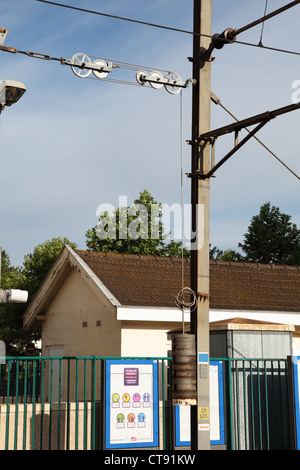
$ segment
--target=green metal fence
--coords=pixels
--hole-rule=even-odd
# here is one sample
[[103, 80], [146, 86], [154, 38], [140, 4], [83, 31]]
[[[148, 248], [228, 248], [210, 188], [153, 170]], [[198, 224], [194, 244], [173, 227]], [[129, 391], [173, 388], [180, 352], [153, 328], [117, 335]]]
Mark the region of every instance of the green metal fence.
[[227, 385], [227, 406], [229, 421], [228, 429], [229, 433], [228, 440], [231, 449], [242, 450], [288, 450], [290, 446], [289, 399], [288, 376], [288, 366], [287, 359], [247, 359], [243, 358], [235, 359], [222, 359], [227, 369], [226, 377]]
[[105, 360], [114, 359], [124, 360], [129, 359], [141, 360], [150, 359], [158, 362], [158, 382], [160, 407], [161, 433], [161, 448], [170, 447], [169, 436], [164, 430], [173, 428], [168, 421], [173, 418], [169, 412], [170, 386], [170, 358], [140, 358], [82, 357], [8, 357], [0, 368], [0, 450], [57, 450], [61, 449], [70, 450], [91, 450], [102, 449], [103, 445], [104, 398], [104, 384]]
[[[91, 357], [11, 357], [5, 359], [5, 364], [0, 365], [0, 450], [94, 450], [103, 449], [105, 408], [105, 360], [141, 360], [150, 359], [158, 362], [159, 413], [160, 417], [160, 449], [172, 449], [174, 427], [171, 390], [172, 375], [170, 358], [131, 358]], [[290, 441], [289, 431], [288, 380], [287, 359], [240, 359], [222, 358], [211, 360], [223, 361], [225, 386], [226, 444], [226, 449], [247, 450], [255, 450], [288, 449]]]

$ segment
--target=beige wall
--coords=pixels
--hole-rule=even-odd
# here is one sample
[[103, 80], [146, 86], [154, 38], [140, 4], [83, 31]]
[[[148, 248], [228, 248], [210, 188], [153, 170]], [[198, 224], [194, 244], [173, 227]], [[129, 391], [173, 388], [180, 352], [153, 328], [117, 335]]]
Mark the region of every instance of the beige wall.
[[122, 321], [121, 341], [122, 347], [121, 352], [124, 357], [128, 356], [131, 357], [168, 357], [168, 354], [172, 348], [171, 340], [167, 334], [170, 330], [182, 328], [180, 323], [148, 322], [139, 322], [129, 321], [131, 322]]
[[[117, 357], [121, 356], [121, 325], [116, 319], [116, 315], [113, 308], [103, 296], [103, 300], [96, 295], [87, 281], [74, 269], [68, 276], [48, 307], [42, 326], [42, 356], [71, 357], [111, 356]], [[66, 400], [67, 392], [71, 400], [75, 400], [77, 387], [80, 401], [85, 395], [90, 398], [92, 388], [90, 367], [91, 361], [86, 365], [84, 360], [70, 362], [70, 370], [66, 360], [60, 363], [55, 359], [53, 362], [45, 361], [45, 400], [50, 400], [51, 395], [53, 401], [57, 401], [60, 386], [58, 381], [62, 380], [62, 400]], [[96, 391], [98, 395], [101, 384], [98, 370]], [[71, 386], [69, 391], [68, 384], [68, 379]]]
[[62, 354], [65, 356], [92, 356], [94, 355], [119, 356], [121, 351], [120, 343], [121, 339], [121, 324], [117, 321], [112, 307], [106, 306], [104, 296], [102, 303], [93, 291], [86, 280], [74, 269], [71, 272], [49, 306], [42, 327], [43, 334], [42, 343], [42, 356], [48, 356], [50, 348], [57, 347], [62, 348]]

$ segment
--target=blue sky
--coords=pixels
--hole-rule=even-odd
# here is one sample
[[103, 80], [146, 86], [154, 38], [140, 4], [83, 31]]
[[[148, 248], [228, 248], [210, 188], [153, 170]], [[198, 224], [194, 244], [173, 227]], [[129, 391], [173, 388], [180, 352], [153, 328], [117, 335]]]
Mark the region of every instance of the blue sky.
[[[69, 67], [54, 61], [45, 61], [23, 55], [0, 52], [0, 78], [21, 81], [28, 90], [18, 103], [1, 114], [0, 161], [0, 244], [9, 254], [12, 264], [21, 266], [25, 254], [31, 253], [36, 245], [54, 237], [67, 237], [82, 249], [86, 248], [85, 232], [97, 223], [96, 211], [99, 205], [107, 203], [117, 207], [120, 196], [127, 196], [130, 205], [143, 189], [148, 189], [157, 201], [170, 205], [180, 203], [180, 96], [167, 93], [164, 89], [158, 90], [137, 86], [134, 70], [116, 70], [109, 76], [134, 82], [133, 86], [77, 77]], [[139, 65], [155, 70], [162, 69], [177, 72], [184, 81], [192, 76], [191, 64], [187, 59], [192, 53], [192, 36], [44, 4], [33, 0], [2, 0], [1, 27], [7, 28], [8, 34], [4, 45], [57, 57], [71, 58], [76, 53]], [[211, 212], [210, 243], [221, 249], [237, 249], [253, 215], [258, 213], [261, 205], [269, 201], [283, 212], [292, 216], [292, 221], [300, 227], [299, 180], [255, 141], [250, 141], [218, 171], [211, 183]], [[215, 59], [212, 65], [212, 90], [229, 110], [240, 119], [291, 104], [293, 81], [300, 80], [300, 56], [271, 51], [234, 43], [214, 52]], [[64, 4], [192, 31], [193, 1], [165, 0], [142, 1], [138, 0], [65, 0]], [[300, 110], [273, 120], [257, 135], [272, 151], [299, 175], [300, 171], [299, 144]], [[239, 28], [262, 16], [265, 0], [213, 0], [213, 33], [221, 33], [226, 27]], [[289, 50], [300, 51], [297, 41], [300, 17], [300, 5], [264, 23], [263, 45]], [[183, 91], [183, 172], [190, 172], [190, 147], [184, 142], [191, 138], [191, 86]], [[234, 121], [221, 108], [212, 105], [212, 129]], [[216, 145], [216, 160], [222, 158], [233, 145], [231, 137], [218, 139]], [[259, 42], [261, 25], [239, 35], [238, 40], [255, 44]], [[190, 202], [190, 180], [184, 177], [184, 203]], [[289, 1], [269, 0], [268, 11], [273, 11]]]

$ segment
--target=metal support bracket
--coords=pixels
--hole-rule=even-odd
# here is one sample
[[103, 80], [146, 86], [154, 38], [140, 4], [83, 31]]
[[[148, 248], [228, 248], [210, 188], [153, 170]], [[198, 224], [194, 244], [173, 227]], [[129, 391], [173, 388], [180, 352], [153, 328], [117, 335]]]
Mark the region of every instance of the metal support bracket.
[[232, 28], [228, 28], [225, 30], [220, 34], [215, 34], [212, 36], [212, 40], [207, 50], [201, 54], [200, 59], [204, 61], [209, 61], [214, 60], [210, 57], [214, 49], [221, 49], [223, 48], [225, 44], [230, 44], [234, 42], [235, 40], [235, 30], [231, 29]]
[[146, 85], [148, 82], [153, 89], [159, 89], [164, 86], [166, 90], [171, 94], [175, 94], [179, 93], [182, 88], [186, 88], [196, 82], [192, 79], [188, 79], [185, 81], [182, 80], [179, 75], [175, 72], [168, 72], [164, 77], [160, 72], [156, 71], [151, 72], [150, 74], [142, 70], [137, 72], [136, 77], [137, 82], [141, 85]]
[[103, 72], [107, 73], [112, 72], [115, 67], [110, 61], [107, 65], [98, 64], [94, 62], [95, 63], [89, 63], [82, 60], [78, 60], [77, 58], [68, 59], [62, 58], [60, 60], [63, 65], [67, 65], [81, 69], [84, 69], [99, 72]]
[[252, 130], [245, 138], [235, 145], [233, 149], [215, 165], [211, 169], [208, 173], [204, 174], [199, 174], [199, 178], [204, 179], [210, 178], [218, 168], [222, 165], [235, 153], [252, 137], [266, 124], [270, 121], [267, 119], [263, 121]]
[[193, 82], [192, 78], [185, 81], [183, 81], [179, 78], [180, 79], [169, 79], [164, 77], [154, 76], [152, 74], [148, 75], [147, 74], [139, 77], [140, 81], [145, 82], [147, 82], [157, 84], [173, 86], [174, 87], [186, 88]]

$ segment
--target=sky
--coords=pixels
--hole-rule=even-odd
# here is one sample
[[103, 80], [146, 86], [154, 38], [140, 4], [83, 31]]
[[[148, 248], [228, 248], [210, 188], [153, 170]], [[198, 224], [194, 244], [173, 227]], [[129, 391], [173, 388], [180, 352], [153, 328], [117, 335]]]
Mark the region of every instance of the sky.
[[[141, 191], [147, 189], [157, 201], [170, 206], [181, 203], [181, 174], [183, 174], [182, 192], [184, 204], [190, 204], [190, 180], [185, 176], [191, 169], [191, 148], [186, 142], [191, 138], [192, 87], [185, 88], [180, 94], [172, 95], [168, 91], [139, 85], [136, 80], [136, 70], [175, 71], [184, 81], [192, 77], [192, 66], [188, 59], [192, 54], [192, 35], [134, 23], [42, 3], [35, 0], [1, 0], [1, 24], [8, 32], [4, 46], [70, 60], [77, 53], [85, 54], [93, 60], [99, 59], [130, 64], [128, 69], [116, 68], [107, 78], [131, 82], [126, 84], [96, 79], [93, 73], [84, 78], [76, 76], [70, 67], [53, 60], [43, 60], [19, 53], [0, 52], [0, 80], [10, 79], [25, 83], [26, 92], [17, 104], [4, 110], [0, 116], [0, 245], [8, 254], [13, 265], [21, 267], [25, 255], [33, 252], [35, 246], [57, 237], [66, 237], [81, 249], [86, 249], [86, 231], [97, 224], [99, 208], [106, 204], [118, 208], [120, 197], [126, 197], [130, 206]], [[238, 250], [238, 243], [242, 242], [252, 217], [258, 213], [262, 204], [269, 202], [292, 217], [291, 221], [300, 227], [299, 180], [253, 138], [216, 172], [216, 177], [211, 179], [210, 202], [210, 244], [221, 249]], [[292, 84], [300, 78], [300, 56], [237, 43], [213, 52], [211, 88], [228, 110], [240, 119], [292, 104]], [[189, 31], [193, 28], [193, 0], [170, 0], [61, 0], [60, 3], [113, 15]], [[275, 118], [258, 133], [257, 137], [299, 176], [300, 110]], [[220, 33], [227, 28], [240, 28], [264, 15], [265, 0], [213, 0], [212, 33]], [[300, 52], [298, 37], [300, 5], [265, 22], [262, 40], [264, 46]], [[233, 119], [220, 107], [212, 104], [211, 129], [232, 123]], [[258, 25], [239, 35], [238, 41], [258, 45], [263, 27]], [[222, 158], [233, 146], [233, 135], [216, 139], [216, 161]], [[290, 2], [282, 0], [268, 0], [268, 13]]]

